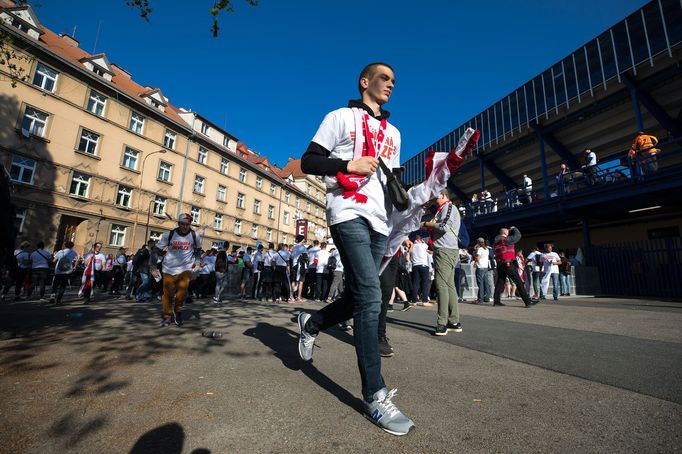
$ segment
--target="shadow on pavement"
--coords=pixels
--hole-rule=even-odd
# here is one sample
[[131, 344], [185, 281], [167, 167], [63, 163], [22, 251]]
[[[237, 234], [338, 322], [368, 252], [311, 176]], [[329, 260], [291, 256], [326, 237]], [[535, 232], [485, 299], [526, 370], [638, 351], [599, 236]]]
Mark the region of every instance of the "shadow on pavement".
[[[130, 454], [180, 454], [183, 450], [185, 435], [184, 430], [180, 424], [174, 422], [163, 425], [145, 433], [138, 440], [130, 451]], [[199, 448], [192, 451], [191, 454], [210, 454], [210, 450], [203, 448]]]
[[300, 371], [316, 384], [334, 396], [341, 402], [357, 411], [362, 413], [362, 401], [343, 388], [314, 366], [312, 361], [304, 362], [300, 357], [298, 351], [298, 334], [286, 328], [261, 322], [257, 324], [255, 328], [251, 328], [245, 331], [244, 335], [256, 338], [273, 351], [276, 357], [282, 361], [283, 365], [291, 370]]

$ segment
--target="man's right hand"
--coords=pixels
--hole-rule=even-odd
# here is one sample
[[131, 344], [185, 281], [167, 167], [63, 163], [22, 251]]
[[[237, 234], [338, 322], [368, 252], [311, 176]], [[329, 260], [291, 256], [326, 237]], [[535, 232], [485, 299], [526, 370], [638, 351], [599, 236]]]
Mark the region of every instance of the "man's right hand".
[[347, 165], [347, 172], [352, 174], [365, 175], [365, 176], [372, 175], [377, 169], [379, 165], [379, 162], [377, 158], [369, 156], [365, 156], [360, 159], [349, 161]]

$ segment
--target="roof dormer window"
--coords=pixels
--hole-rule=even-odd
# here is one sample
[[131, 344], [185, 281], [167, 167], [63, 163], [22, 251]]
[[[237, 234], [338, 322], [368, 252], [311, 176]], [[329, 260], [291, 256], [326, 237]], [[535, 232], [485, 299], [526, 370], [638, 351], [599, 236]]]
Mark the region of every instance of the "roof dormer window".
[[43, 33], [41, 26], [37, 18], [32, 9], [29, 5], [20, 5], [22, 6], [6, 7], [0, 11], [0, 21], [28, 35], [32, 38], [38, 40]]
[[101, 77], [111, 82], [114, 74], [110, 63], [107, 58], [105, 54], [99, 54], [90, 57], [82, 58], [80, 61], [86, 68]]
[[141, 95], [146, 102], [159, 110], [164, 111], [167, 104], [168, 99], [162, 93], [160, 89], [148, 89], [149, 91], [145, 92]]

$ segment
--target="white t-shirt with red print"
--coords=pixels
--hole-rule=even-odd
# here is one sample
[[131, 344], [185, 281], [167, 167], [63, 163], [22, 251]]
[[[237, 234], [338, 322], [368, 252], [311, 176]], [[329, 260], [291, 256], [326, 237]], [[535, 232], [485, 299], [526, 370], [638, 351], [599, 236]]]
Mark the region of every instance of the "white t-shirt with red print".
[[[388, 235], [386, 202], [390, 204], [390, 200], [385, 200], [384, 188], [379, 178], [386, 182], [386, 177], [379, 168], [357, 192], [367, 196], [367, 202], [360, 203], [351, 198], [343, 198], [343, 191], [339, 186], [335, 176], [326, 176], [325, 181], [327, 189], [326, 199], [328, 224], [333, 225], [361, 217], [367, 219], [371, 225], [373, 230], [384, 235]], [[355, 141], [355, 118], [351, 108], [340, 108], [327, 114], [312, 140], [321, 146], [330, 151], [330, 157], [349, 161], [354, 159]], [[400, 167], [400, 153], [401, 137], [397, 128], [387, 123], [381, 148], [378, 153], [389, 169]], [[380, 126], [380, 121], [370, 115], [368, 122], [369, 129], [376, 139]], [[361, 134], [360, 140], [364, 140]]]
[[176, 229], [169, 245], [168, 242], [170, 232], [164, 233], [162, 237], [156, 245], [158, 249], [168, 248], [163, 260], [163, 274], [177, 275], [187, 271], [191, 271], [195, 262], [195, 248], [200, 247], [194, 243], [194, 237], [191, 230], [184, 236]]

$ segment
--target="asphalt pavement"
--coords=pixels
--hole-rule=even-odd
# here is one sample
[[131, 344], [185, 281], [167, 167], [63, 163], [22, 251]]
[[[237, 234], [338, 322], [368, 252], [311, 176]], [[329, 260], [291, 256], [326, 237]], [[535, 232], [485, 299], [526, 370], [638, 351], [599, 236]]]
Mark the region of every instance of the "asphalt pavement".
[[[399, 387], [395, 404], [415, 421], [417, 430], [401, 438], [383, 432], [360, 414], [360, 381], [351, 334], [334, 328], [318, 336], [313, 363], [303, 363], [298, 356], [296, 314], [301, 310], [319, 310], [321, 303], [276, 304], [252, 301], [229, 301], [217, 306], [208, 299], [187, 304], [185, 326], [157, 328], [160, 304], [103, 299], [86, 306], [73, 299], [60, 308], [35, 301], [0, 303], [0, 452], [166, 453], [341, 452], [674, 452], [682, 450], [682, 303], [594, 298], [562, 298], [558, 303], [544, 302], [528, 310], [518, 300], [506, 300], [507, 307], [459, 304], [463, 332], [433, 337], [436, 307], [389, 313], [388, 334], [397, 354], [381, 363], [388, 388]], [[217, 331], [222, 337], [202, 337], [205, 331]]]

